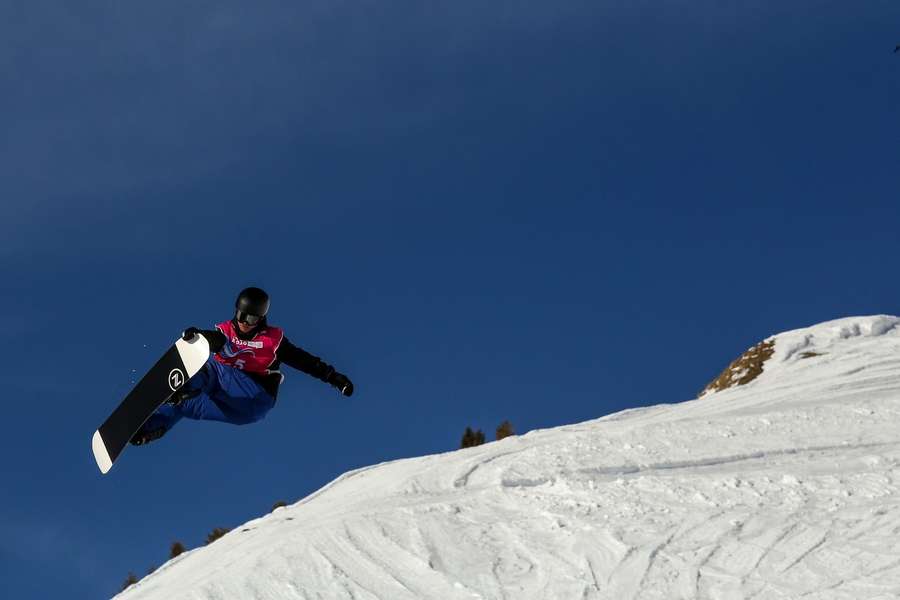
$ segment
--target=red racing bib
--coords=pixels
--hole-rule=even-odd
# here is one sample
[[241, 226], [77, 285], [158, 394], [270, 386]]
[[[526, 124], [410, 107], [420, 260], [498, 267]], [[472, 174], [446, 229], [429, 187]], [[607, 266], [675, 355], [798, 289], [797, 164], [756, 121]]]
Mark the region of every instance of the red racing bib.
[[284, 338], [284, 334], [281, 328], [266, 325], [249, 340], [242, 340], [237, 333], [231, 320], [216, 325], [217, 329], [225, 335], [227, 340], [225, 346], [213, 356], [218, 362], [247, 372], [265, 374], [272, 372], [269, 368], [275, 363], [277, 350]]

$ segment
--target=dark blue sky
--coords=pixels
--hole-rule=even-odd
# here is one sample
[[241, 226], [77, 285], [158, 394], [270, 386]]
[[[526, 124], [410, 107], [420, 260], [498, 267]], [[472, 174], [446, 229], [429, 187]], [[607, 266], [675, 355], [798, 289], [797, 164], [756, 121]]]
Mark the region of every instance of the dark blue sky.
[[[94, 599], [115, 593], [130, 570], [140, 574], [165, 560], [171, 541], [199, 546], [213, 527], [233, 527], [268, 511], [276, 500], [295, 501], [349, 469], [396, 458], [453, 450], [467, 424], [487, 431], [508, 418], [520, 432], [595, 418], [623, 408], [689, 399], [739, 352], [771, 333], [848, 315], [899, 312], [900, 88], [900, 4], [892, 1], [770, 3], [764, 7], [722, 2], [390, 2], [7, 3], [0, 6], [0, 285], [7, 351], [0, 376], [5, 402], [0, 459], [0, 576], [9, 597]], [[244, 285], [261, 285], [273, 295], [271, 318], [292, 340], [351, 375], [359, 393], [349, 400], [301, 373], [289, 372], [274, 412], [253, 427], [184, 422], [156, 445], [128, 449], [109, 476], [99, 476], [89, 448], [92, 432], [185, 325], [208, 326], [231, 315], [234, 295]]]

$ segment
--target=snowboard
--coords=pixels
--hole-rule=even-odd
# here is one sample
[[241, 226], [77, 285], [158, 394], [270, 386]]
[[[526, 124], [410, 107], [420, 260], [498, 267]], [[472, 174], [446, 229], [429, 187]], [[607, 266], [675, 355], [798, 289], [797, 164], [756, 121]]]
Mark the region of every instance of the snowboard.
[[190, 341], [178, 339], [137, 384], [121, 403], [95, 432], [92, 441], [93, 454], [101, 473], [106, 474], [134, 435], [144, 423], [174, 392], [180, 388], [203, 367], [209, 357], [210, 352], [207, 340], [201, 335], [195, 335]]

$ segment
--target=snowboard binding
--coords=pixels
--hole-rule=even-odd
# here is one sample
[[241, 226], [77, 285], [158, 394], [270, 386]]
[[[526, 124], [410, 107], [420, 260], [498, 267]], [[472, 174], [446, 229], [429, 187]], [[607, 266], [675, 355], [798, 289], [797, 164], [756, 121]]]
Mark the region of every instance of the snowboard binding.
[[131, 438], [130, 443], [136, 446], [144, 445], [160, 438], [166, 433], [165, 429], [160, 428], [155, 430], [147, 431], [140, 430]]
[[201, 390], [197, 389], [192, 389], [187, 387], [183, 387], [175, 392], [164, 402], [174, 406], [180, 406], [185, 401], [199, 395]]

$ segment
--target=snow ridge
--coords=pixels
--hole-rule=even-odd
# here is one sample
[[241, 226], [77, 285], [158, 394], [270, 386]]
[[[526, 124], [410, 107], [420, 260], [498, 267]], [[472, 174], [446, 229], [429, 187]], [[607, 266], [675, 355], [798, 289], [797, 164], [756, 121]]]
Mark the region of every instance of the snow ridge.
[[217, 600], [223, 598], [396, 600], [706, 598], [888, 598], [900, 596], [900, 418], [900, 318], [880, 315], [842, 319], [773, 336], [773, 351], [758, 377], [747, 384], [709, 393], [700, 399], [627, 411], [585, 423], [540, 431], [465, 450], [386, 463], [349, 472], [300, 502], [241, 526], [209, 546], [179, 556], [119, 596], [123, 599]]

